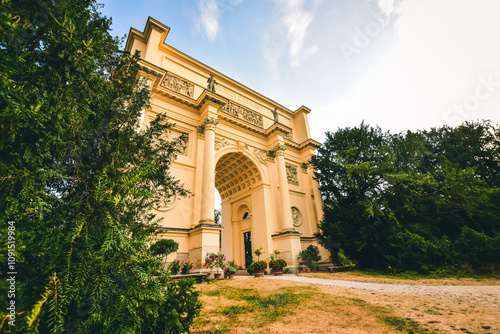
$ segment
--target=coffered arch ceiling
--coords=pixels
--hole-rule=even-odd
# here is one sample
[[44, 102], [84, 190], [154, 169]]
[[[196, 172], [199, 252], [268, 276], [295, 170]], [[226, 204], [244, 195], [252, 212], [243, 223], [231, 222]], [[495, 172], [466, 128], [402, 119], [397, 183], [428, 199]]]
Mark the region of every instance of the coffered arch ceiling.
[[259, 185], [263, 183], [262, 176], [257, 167], [250, 159], [240, 152], [226, 154], [220, 158], [216, 165], [215, 186], [219, 193], [222, 200], [241, 193]]

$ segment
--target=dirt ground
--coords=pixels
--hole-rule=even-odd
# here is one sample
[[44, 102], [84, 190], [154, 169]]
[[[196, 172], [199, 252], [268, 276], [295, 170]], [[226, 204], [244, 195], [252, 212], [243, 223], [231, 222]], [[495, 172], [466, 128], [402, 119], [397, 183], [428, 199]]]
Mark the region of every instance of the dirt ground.
[[[454, 333], [500, 333], [500, 283], [497, 279], [484, 281], [471, 279], [429, 280], [422, 281], [382, 279], [379, 283], [386, 283], [436, 287], [443, 286], [443, 291], [434, 289], [432, 294], [404, 293], [382, 290], [366, 290], [272, 279], [260, 279], [247, 276], [234, 279], [201, 284], [197, 287], [202, 292], [203, 311], [193, 327], [193, 332], [209, 331], [213, 333]], [[298, 302], [263, 308], [256, 308], [247, 302], [255, 299], [246, 299], [237, 297], [250, 291], [263, 298], [270, 298], [279, 295], [296, 296]], [[349, 273], [331, 274], [304, 274], [303, 276], [319, 276], [347, 280], [355, 280]], [[365, 277], [355, 279], [374, 284], [373, 278]], [[446, 286], [454, 286], [452, 293], [445, 291]], [[400, 292], [401, 286], [393, 285]]]
[[500, 285], [500, 279], [494, 278], [453, 278], [431, 279], [404, 279], [384, 277], [375, 277], [362, 274], [364, 273], [353, 271], [355, 272], [344, 272], [332, 273], [322, 272], [298, 274], [298, 276], [310, 277], [327, 278], [337, 280], [344, 280], [360, 282], [391, 284], [418, 285], [431, 286], [454, 285], [467, 286], [490, 285]]

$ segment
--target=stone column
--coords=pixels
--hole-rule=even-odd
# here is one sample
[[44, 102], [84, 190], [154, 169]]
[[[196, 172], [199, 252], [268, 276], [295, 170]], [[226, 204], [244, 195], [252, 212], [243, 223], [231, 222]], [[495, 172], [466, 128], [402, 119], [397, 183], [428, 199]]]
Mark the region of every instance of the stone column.
[[281, 211], [282, 223], [283, 231], [294, 231], [293, 220], [291, 210], [291, 205], [288, 184], [285, 162], [284, 154], [286, 147], [282, 144], [278, 144], [274, 150], [275, 152], [278, 171], [278, 175], [281, 200]]
[[216, 126], [220, 121], [214, 117], [207, 116], [202, 123], [205, 135], [203, 167], [202, 184], [202, 188], [201, 211], [200, 224], [204, 223], [209, 224], [214, 224], [214, 200], [215, 178], [214, 142], [215, 138], [215, 132]]

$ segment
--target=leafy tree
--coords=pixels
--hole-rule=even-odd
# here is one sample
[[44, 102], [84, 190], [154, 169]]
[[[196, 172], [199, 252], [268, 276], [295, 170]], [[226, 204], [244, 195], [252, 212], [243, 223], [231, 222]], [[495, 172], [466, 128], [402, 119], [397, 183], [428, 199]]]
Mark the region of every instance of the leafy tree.
[[[408, 132], [404, 134], [390, 134], [363, 124], [358, 128], [339, 129], [336, 133], [327, 133], [327, 140], [312, 160], [324, 199], [324, 216], [317, 235], [319, 242], [333, 253], [339, 246], [362, 265], [366, 266], [417, 270], [425, 272], [444, 266], [469, 264], [474, 267], [500, 264], [498, 243], [500, 203], [498, 182], [500, 161], [499, 129], [486, 122], [466, 123], [456, 128], [444, 127], [428, 131]], [[478, 247], [472, 247], [474, 240], [481, 241]]]
[[319, 242], [328, 249], [333, 250], [332, 245], [339, 244], [347, 254], [352, 254], [362, 265], [372, 265], [382, 260], [375, 257], [378, 253], [374, 249], [382, 247], [389, 247], [385, 236], [389, 233], [394, 233], [398, 226], [385, 202], [382, 195], [387, 186], [387, 180], [383, 177], [390, 169], [393, 158], [389, 148], [389, 134], [382, 132], [380, 128], [372, 128], [363, 123], [359, 128], [341, 129], [334, 133], [327, 133], [327, 138], [324, 144], [318, 150], [317, 155], [311, 160], [315, 167], [317, 180], [324, 199], [324, 217], [319, 227], [322, 233], [317, 234]]
[[[139, 129], [141, 111], [148, 106], [149, 88], [136, 80], [138, 71], [137, 55], [124, 55], [118, 51], [118, 41], [109, 34], [110, 20], [102, 16], [95, 0], [49, 1], [4, 0], [0, 9], [0, 154], [0, 217], [2, 233], [8, 225], [15, 226], [16, 260], [16, 299], [15, 328], [17, 332], [148, 333], [174, 333], [187, 331], [200, 306], [192, 281], [171, 282], [166, 274], [152, 276], [162, 268], [162, 261], [146, 246], [155, 240], [158, 221], [150, 208], [163, 197], [174, 194], [185, 195], [187, 191], [169, 173], [170, 163], [175, 159], [179, 143], [166, 141], [164, 134], [171, 128], [165, 118], [160, 116], [145, 129]], [[2, 320], [9, 300], [1, 294]], [[14, 329], [6, 321], [1, 324], [3, 333]], [[9, 270], [2, 261], [1, 273], [4, 277]]]
[[221, 225], [221, 209], [214, 209], [214, 223], [217, 225]]

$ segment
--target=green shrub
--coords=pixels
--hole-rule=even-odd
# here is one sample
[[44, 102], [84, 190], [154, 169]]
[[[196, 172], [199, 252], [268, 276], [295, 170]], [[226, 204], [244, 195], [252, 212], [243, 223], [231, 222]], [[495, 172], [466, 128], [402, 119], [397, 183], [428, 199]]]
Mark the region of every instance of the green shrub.
[[150, 246], [150, 250], [153, 255], [161, 255], [166, 256], [173, 253], [177, 252], [179, 246], [178, 242], [175, 241], [171, 239], [160, 239], [155, 243]]
[[273, 269], [276, 268], [281, 268], [281, 269], [287, 266], [287, 264], [286, 260], [282, 259], [274, 259], [269, 261], [269, 268]]
[[252, 262], [251, 266], [254, 271], [256, 270], [265, 269], [267, 268], [267, 262], [265, 261], [257, 261], [253, 263]]
[[306, 248], [307, 253], [308, 251], [312, 260], [313, 261], [318, 262], [320, 259], [321, 261], [321, 256], [319, 254], [319, 248], [318, 246], [310, 245]]
[[316, 263], [322, 258], [319, 254], [319, 249], [318, 247], [313, 245], [309, 245], [307, 248], [299, 252], [298, 259], [299, 259], [299, 263], [304, 264], [308, 267], [314, 268], [312, 266], [316, 267]]
[[227, 273], [230, 274], [236, 274], [237, 270], [236, 268], [232, 266], [228, 266], [226, 270]]

